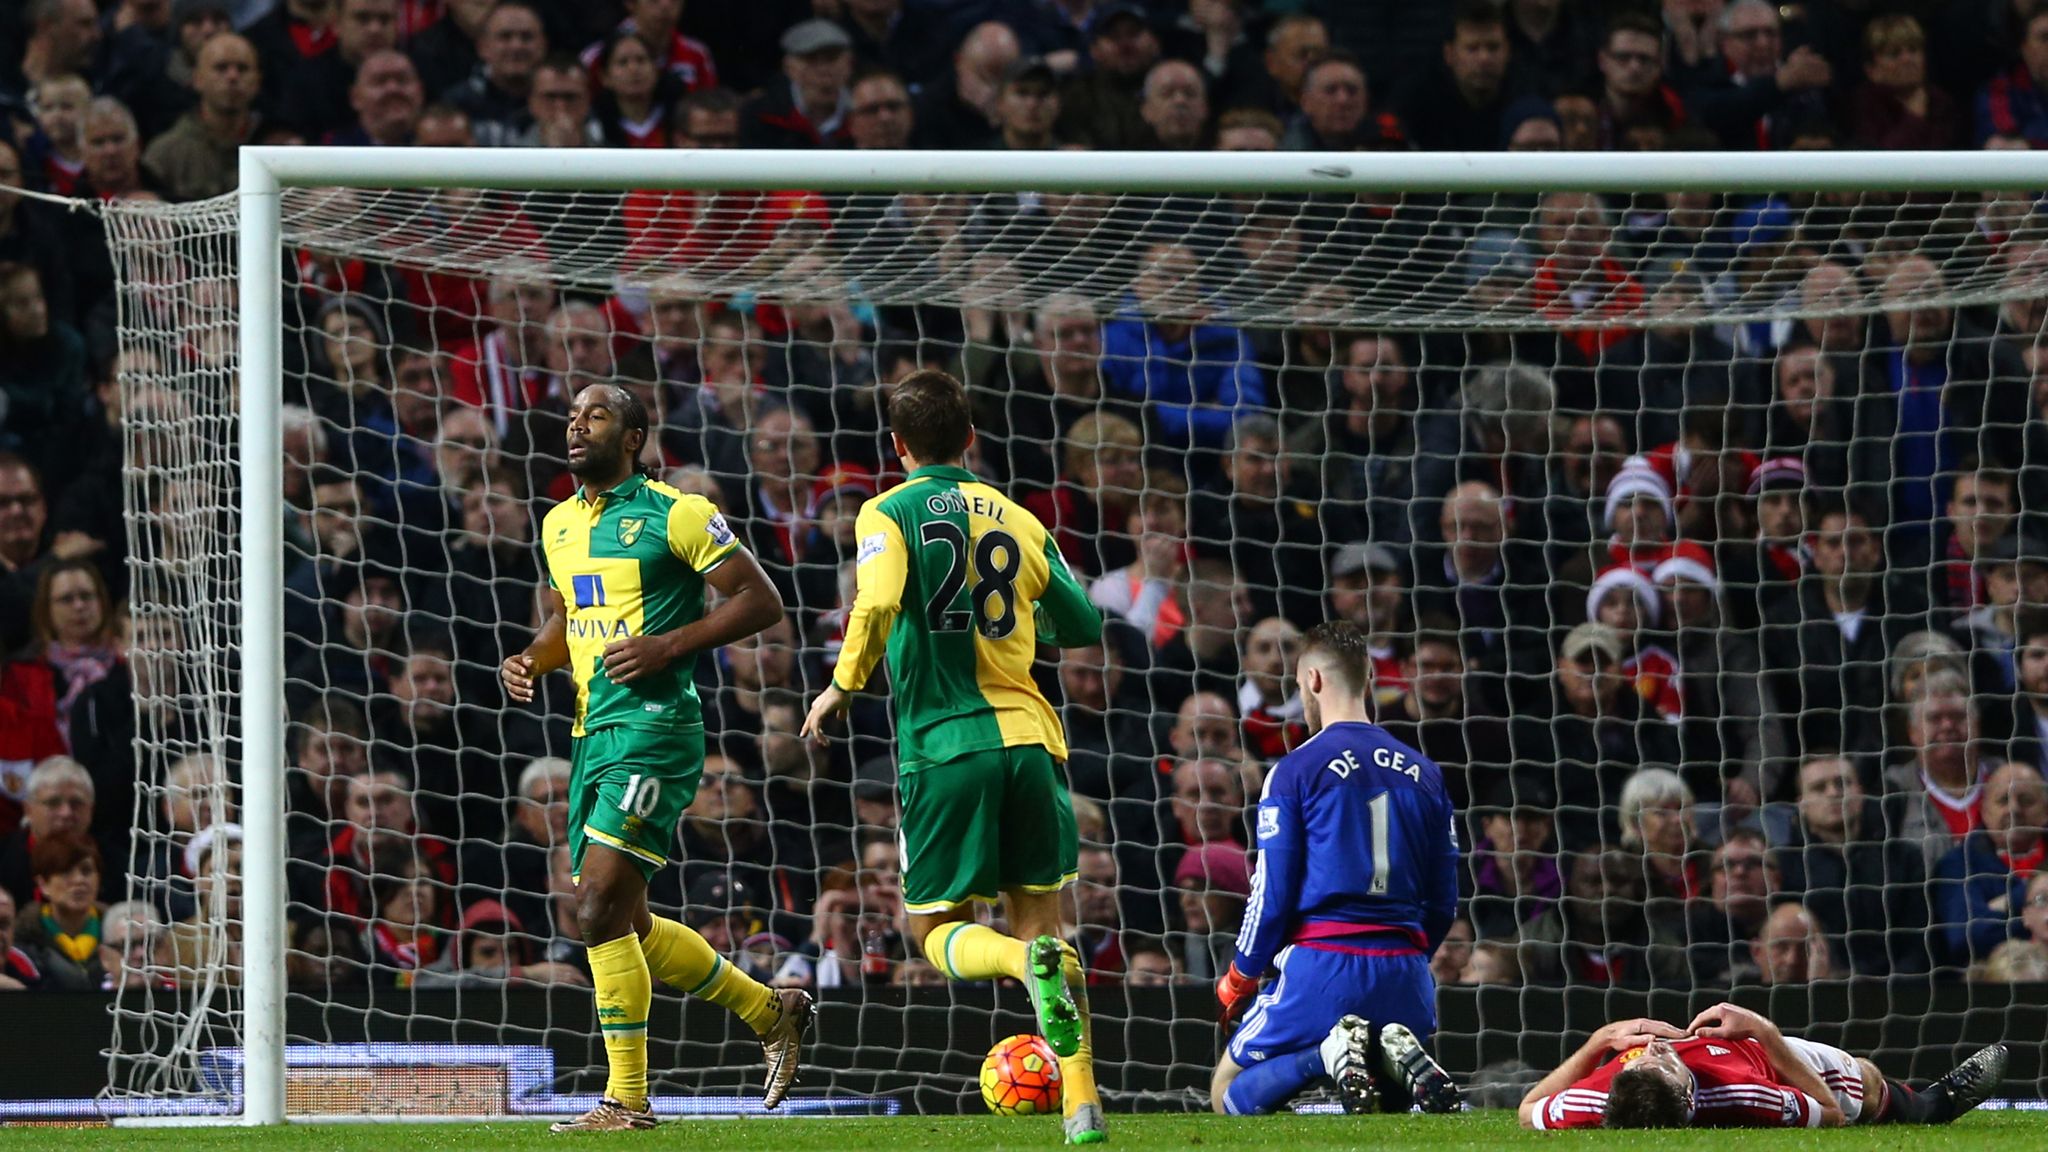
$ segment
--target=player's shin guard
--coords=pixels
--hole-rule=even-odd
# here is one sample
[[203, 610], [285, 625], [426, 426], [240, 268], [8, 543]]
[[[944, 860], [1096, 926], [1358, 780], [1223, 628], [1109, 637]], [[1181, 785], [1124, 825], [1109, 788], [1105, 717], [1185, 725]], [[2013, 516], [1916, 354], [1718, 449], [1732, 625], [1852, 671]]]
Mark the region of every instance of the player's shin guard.
[[775, 1025], [780, 1013], [776, 992], [717, 955], [700, 934], [678, 922], [655, 915], [643, 946], [649, 971], [664, 983], [734, 1012], [759, 1035]]
[[1295, 1052], [1272, 1057], [1244, 1069], [1231, 1081], [1224, 1094], [1226, 1112], [1235, 1115], [1262, 1115], [1277, 1111], [1313, 1081], [1326, 1074], [1324, 1059], [1317, 1046]]
[[626, 936], [589, 948], [588, 956], [593, 978], [598, 1019], [608, 1056], [609, 1075], [605, 1096], [633, 1111], [644, 1110], [648, 1104], [646, 1030], [651, 1001], [651, 977], [639, 937], [629, 932]]
[[932, 930], [922, 943], [926, 959], [944, 975], [953, 980], [976, 981], [1007, 977], [1021, 981], [1029, 978], [1027, 945], [1022, 941], [1002, 934], [986, 926], [969, 922], [948, 922]]

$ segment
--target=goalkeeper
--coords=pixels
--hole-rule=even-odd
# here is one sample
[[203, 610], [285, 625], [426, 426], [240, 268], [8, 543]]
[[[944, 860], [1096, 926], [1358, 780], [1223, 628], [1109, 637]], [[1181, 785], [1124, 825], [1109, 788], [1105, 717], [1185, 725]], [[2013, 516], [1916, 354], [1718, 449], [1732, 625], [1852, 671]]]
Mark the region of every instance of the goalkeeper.
[[[701, 708], [693, 685], [697, 654], [760, 632], [782, 617], [781, 596], [711, 503], [647, 478], [636, 464], [650, 429], [646, 407], [622, 387], [596, 383], [575, 396], [567, 429], [567, 470], [581, 482], [575, 494], [549, 511], [542, 525], [545, 620], [530, 647], [502, 662], [501, 679], [514, 702], [531, 702], [538, 677], [566, 666], [577, 683], [568, 835], [580, 933], [586, 945], [610, 1073], [600, 1105], [554, 1131], [604, 1131], [653, 1128], [647, 1081], [646, 1027], [654, 978], [734, 1011], [760, 1035], [768, 1067], [764, 1106], [776, 1108], [796, 1078], [802, 1036], [813, 1015], [812, 999], [802, 991], [769, 989], [724, 960], [691, 928], [649, 913], [647, 881], [667, 863], [679, 817], [699, 786], [705, 747]], [[705, 612], [707, 584], [723, 596], [716, 610]]]
[[[887, 412], [893, 445], [909, 474], [905, 483], [866, 502], [858, 514], [857, 592], [832, 682], [811, 708], [803, 733], [823, 740], [822, 723], [865, 684], [886, 651], [897, 724], [904, 899], [925, 958], [952, 980], [1015, 978], [1029, 989], [1045, 1040], [1061, 1061], [1066, 1141], [1079, 1144], [1106, 1140], [1106, 1125], [1094, 1081], [1090, 1030], [1078, 957], [1060, 938], [1059, 892], [1077, 875], [1078, 835], [1060, 763], [1068, 754], [1061, 723], [1032, 678], [1038, 642], [1075, 647], [1098, 641], [1102, 620], [1037, 519], [960, 465], [974, 437], [965, 390], [948, 374], [929, 370], [911, 373], [889, 393]], [[1012, 937], [975, 922], [972, 903], [993, 903], [1001, 893]]]

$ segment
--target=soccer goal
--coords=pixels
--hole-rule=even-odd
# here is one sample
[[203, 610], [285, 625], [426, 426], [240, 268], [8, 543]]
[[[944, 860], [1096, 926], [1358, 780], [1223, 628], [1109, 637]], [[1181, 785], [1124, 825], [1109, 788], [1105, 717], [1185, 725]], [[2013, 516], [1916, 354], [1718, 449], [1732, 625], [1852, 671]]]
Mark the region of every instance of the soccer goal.
[[[504, 700], [496, 669], [533, 626], [538, 513], [571, 493], [560, 445], [568, 398], [590, 382], [622, 384], [654, 413], [648, 468], [716, 501], [785, 593], [787, 624], [701, 661], [710, 761], [653, 897], [755, 973], [817, 988], [823, 1010], [792, 1112], [943, 1110], [973, 1100], [980, 1054], [1030, 1020], [1021, 991], [942, 984], [903, 938], [887, 707], [870, 699], [826, 751], [798, 744], [794, 728], [832, 661], [856, 555], [852, 511], [893, 477], [879, 401], [890, 382], [923, 365], [961, 375], [978, 405], [975, 468], [1042, 515], [1113, 622], [1102, 646], [1047, 659], [1043, 677], [1064, 704], [1083, 850], [1072, 925], [1092, 974], [1101, 1079], [1112, 1108], [1200, 1108], [1220, 1045], [1209, 994], [1245, 905], [1259, 769], [1303, 734], [1287, 660], [1300, 628], [1342, 615], [1373, 633], [1380, 720], [1444, 765], [1475, 865], [1464, 917], [1443, 959], [1440, 1052], [1460, 1078], [1507, 1083], [1612, 1012], [1663, 1012], [1766, 983], [1780, 1023], [1923, 1076], [2014, 1017], [2007, 989], [1958, 977], [1996, 963], [1991, 940], [1943, 921], [1934, 849], [1877, 854], [1887, 872], [1837, 876], [1813, 858], [1824, 815], [1798, 806], [1805, 775], [1838, 753], [1882, 811], [1921, 812], [1917, 773], [1942, 755], [1921, 714], [1949, 692], [1972, 716], [1971, 756], [2037, 736], [2036, 687], [2013, 679], [2048, 486], [2041, 337], [2048, 284], [2047, 158], [2026, 154], [1088, 154], [246, 148], [238, 197], [193, 205], [107, 204], [117, 274], [139, 726], [131, 896], [152, 906], [149, 956], [120, 966], [105, 1112], [257, 1123], [312, 1116], [539, 1116], [587, 1108], [603, 1080], [561, 856], [572, 688], [552, 683], [531, 709]], [[660, 992], [650, 1028], [657, 1111], [744, 1112], [757, 1104], [756, 1049], [716, 1009]], [[1848, 841], [1885, 838], [1844, 800]], [[1773, 910], [1797, 885], [1805, 919]]]

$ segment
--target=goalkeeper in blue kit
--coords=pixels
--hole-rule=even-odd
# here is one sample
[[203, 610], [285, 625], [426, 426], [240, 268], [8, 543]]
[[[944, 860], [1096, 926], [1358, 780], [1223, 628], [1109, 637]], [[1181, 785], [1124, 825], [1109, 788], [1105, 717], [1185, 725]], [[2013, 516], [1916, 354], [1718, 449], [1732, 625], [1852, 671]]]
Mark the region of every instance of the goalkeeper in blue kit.
[[[1258, 860], [1233, 962], [1216, 987], [1225, 1023], [1245, 1013], [1212, 1077], [1211, 1106], [1221, 1114], [1257, 1114], [1275, 1111], [1315, 1080], [1330, 1077], [1347, 1112], [1457, 1110], [1457, 1088], [1422, 1046], [1435, 1028], [1435, 984], [1427, 965], [1456, 915], [1458, 850], [1452, 806], [1437, 765], [1370, 722], [1366, 704], [1371, 656], [1366, 635], [1341, 621], [1309, 631], [1296, 670], [1312, 738], [1273, 765], [1256, 812]], [[1258, 981], [1271, 969], [1278, 978], [1261, 994]]]

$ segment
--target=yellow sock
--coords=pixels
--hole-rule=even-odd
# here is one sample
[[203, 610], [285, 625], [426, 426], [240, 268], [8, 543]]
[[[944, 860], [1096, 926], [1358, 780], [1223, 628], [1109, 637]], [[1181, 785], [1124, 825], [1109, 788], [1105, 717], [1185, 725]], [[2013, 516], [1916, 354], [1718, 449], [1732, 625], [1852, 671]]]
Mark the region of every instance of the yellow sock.
[[925, 939], [923, 948], [927, 961], [950, 979], [966, 981], [986, 980], [1006, 976], [1022, 981], [1029, 978], [1028, 947], [1023, 941], [1002, 934], [986, 926], [969, 922], [949, 922], [934, 929]]
[[634, 1110], [647, 1107], [647, 1081], [646, 1026], [652, 995], [650, 972], [637, 935], [629, 932], [626, 936], [589, 948], [588, 957], [593, 977], [598, 1018], [608, 1057], [609, 1075], [605, 1095]]
[[1093, 1068], [1092, 1021], [1084, 974], [1077, 954], [1071, 945], [1063, 944], [1063, 973], [1081, 1017], [1081, 1037], [1075, 1055], [1059, 1060], [1062, 1076], [1062, 1106], [1064, 1115], [1072, 1115], [1081, 1104], [1101, 1104]]
[[759, 1034], [774, 1026], [782, 1011], [777, 993], [717, 955], [702, 936], [682, 923], [655, 915], [643, 948], [651, 975], [676, 988], [734, 1012]]

